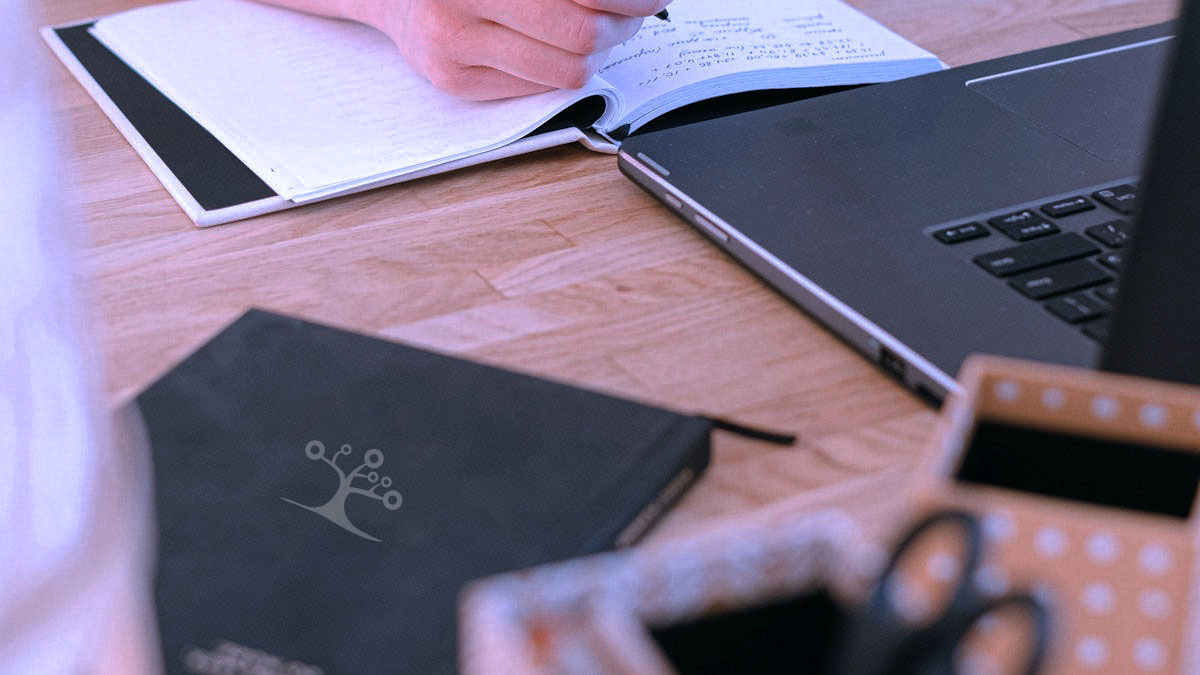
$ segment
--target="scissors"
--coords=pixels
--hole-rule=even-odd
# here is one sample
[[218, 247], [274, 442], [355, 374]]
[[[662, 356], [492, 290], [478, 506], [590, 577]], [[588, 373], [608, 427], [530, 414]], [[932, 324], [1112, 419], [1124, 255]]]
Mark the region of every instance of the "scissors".
[[[997, 595], [987, 595], [977, 590], [973, 581], [983, 555], [984, 538], [978, 520], [964, 510], [939, 510], [926, 516], [910, 529], [900, 541], [863, 606], [849, 615], [842, 639], [833, 654], [830, 672], [836, 675], [948, 675], [959, 673], [955, 653], [980, 619], [998, 610], [1023, 612], [1032, 623], [1032, 638], [1022, 674], [1031, 675], [1039, 672], [1044, 663], [1049, 642], [1051, 617], [1048, 605], [1028, 592], [1018, 591]], [[927, 536], [935, 527], [955, 529], [963, 547], [963, 559], [956, 586], [939, 614], [924, 622], [910, 621], [896, 603], [898, 578], [897, 570], [903, 558], [922, 537]]]

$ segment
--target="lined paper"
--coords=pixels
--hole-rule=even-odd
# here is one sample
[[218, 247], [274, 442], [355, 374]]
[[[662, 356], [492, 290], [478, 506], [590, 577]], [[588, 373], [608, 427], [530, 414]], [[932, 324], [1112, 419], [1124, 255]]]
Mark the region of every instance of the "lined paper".
[[397, 48], [385, 34], [364, 25], [313, 16], [244, 0], [189, 0], [141, 8], [100, 20], [92, 33], [213, 134], [281, 196], [298, 201], [363, 185], [503, 146], [521, 137], [576, 101], [597, 93], [616, 99], [603, 81], [595, 78], [584, 88], [492, 102], [467, 102], [439, 91], [405, 64]]
[[680, 0], [670, 6], [670, 22], [647, 19], [638, 35], [614, 49], [600, 74], [624, 95], [626, 109], [622, 122], [637, 125], [650, 117], [690, 102], [724, 94], [755, 89], [840, 85], [891, 80], [942, 68], [937, 58], [844, 3], [833, 0], [763, 0], [733, 4], [724, 0]]
[[607, 64], [584, 88], [490, 102], [468, 102], [437, 90], [405, 63], [398, 49], [385, 34], [362, 24], [319, 17], [245, 0], [184, 0], [144, 7], [101, 19], [92, 30], [96, 37], [214, 135], [282, 197], [300, 203], [383, 182], [502, 147], [526, 135], [559, 112], [590, 95], [603, 96], [607, 109], [595, 127], [606, 132], [628, 123], [635, 129], [653, 117], [691, 102], [742, 91], [884, 81], [940, 68], [936, 58], [838, 0], [759, 0], [744, 4], [719, 0], [679, 0], [671, 6], [671, 22], [647, 19], [638, 35], [611, 50]]

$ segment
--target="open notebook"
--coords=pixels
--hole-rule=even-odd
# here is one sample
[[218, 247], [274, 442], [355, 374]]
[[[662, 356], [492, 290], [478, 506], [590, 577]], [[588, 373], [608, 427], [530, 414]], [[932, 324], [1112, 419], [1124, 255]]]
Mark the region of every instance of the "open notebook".
[[[188, 0], [140, 8], [97, 20], [89, 34], [208, 132], [270, 189], [263, 203], [216, 210], [189, 202], [160, 170], [159, 176], [198, 224], [214, 224], [579, 139], [593, 149], [612, 151], [619, 139], [662, 114], [694, 102], [737, 92], [866, 83], [900, 78], [940, 68], [938, 60], [847, 5], [831, 0], [768, 0], [731, 4], [722, 0], [682, 0], [671, 7], [671, 22], [648, 19], [635, 37], [613, 49], [604, 68], [582, 88], [492, 102], [467, 102], [438, 91], [405, 64], [396, 48], [382, 32], [360, 24], [317, 17], [244, 0]], [[72, 49], [63, 47], [61, 30], [45, 32], [53, 47], [87, 86], [87, 67], [80, 68]], [[121, 127], [105, 90], [88, 86]], [[148, 149], [135, 130], [130, 139], [146, 157]]]

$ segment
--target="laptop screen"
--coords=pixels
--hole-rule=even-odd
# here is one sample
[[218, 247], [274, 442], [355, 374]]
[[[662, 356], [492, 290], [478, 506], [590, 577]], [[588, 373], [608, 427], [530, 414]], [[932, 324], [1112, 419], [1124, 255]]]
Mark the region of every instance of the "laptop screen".
[[1200, 7], [1195, 1], [1182, 4], [1173, 62], [1164, 81], [1155, 131], [1144, 173], [1143, 200], [1132, 243], [1121, 278], [1120, 296], [1100, 365], [1105, 370], [1200, 385], [1200, 130], [1195, 121], [1200, 109]]

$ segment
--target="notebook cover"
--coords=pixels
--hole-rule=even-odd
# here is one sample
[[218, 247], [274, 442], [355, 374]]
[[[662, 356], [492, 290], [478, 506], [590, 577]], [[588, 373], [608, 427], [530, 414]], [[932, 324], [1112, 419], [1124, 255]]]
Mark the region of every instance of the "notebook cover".
[[159, 539], [155, 592], [166, 672], [218, 673], [237, 663], [247, 672], [334, 673], [446, 673], [455, 671], [456, 598], [461, 585], [473, 578], [610, 548], [631, 522], [643, 523], [708, 464], [711, 421], [252, 309], [138, 397], [153, 456]]

